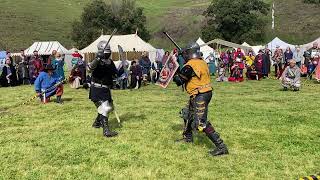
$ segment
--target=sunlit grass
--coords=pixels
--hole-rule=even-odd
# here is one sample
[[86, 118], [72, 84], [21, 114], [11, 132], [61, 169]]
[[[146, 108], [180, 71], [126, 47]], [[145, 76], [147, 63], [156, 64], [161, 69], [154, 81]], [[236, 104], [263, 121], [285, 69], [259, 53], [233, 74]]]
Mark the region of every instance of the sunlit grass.
[[164, 90], [156, 86], [150, 85], [139, 90], [113, 91], [113, 95], [117, 110], [122, 121], [122, 127], [119, 127], [113, 114], [110, 116], [111, 127], [119, 132], [119, 136], [112, 139], [107, 139], [102, 136], [102, 130], [92, 129], [91, 125], [96, 115], [95, 107], [87, 98], [88, 94], [87, 90], [74, 90], [65, 85], [64, 105], [58, 105], [54, 103], [43, 105], [35, 101], [27, 105], [17, 107], [13, 106], [33, 96], [33, 88], [29, 86], [24, 86], [12, 88], [0, 88], [0, 158], [0, 177], [4, 179], [51, 179], [55, 178], [66, 179], [108, 179], [112, 178], [133, 179], [180, 179], [184, 178], [203, 179], [291, 179], [319, 172], [318, 160], [320, 156], [320, 135], [319, 131], [320, 123], [318, 106], [319, 87], [305, 87], [299, 92], [281, 92], [278, 81], [272, 80], [264, 80], [260, 82], [253, 81], [236, 84], [228, 83], [214, 84], [214, 97], [210, 105], [209, 118], [230, 148], [230, 155], [216, 158], [211, 157], [206, 153], [213, 146], [203, 134], [196, 135], [194, 144], [190, 145], [175, 143], [174, 140], [181, 137], [182, 121], [179, 117], [178, 113], [188, 100], [188, 96], [178, 88], [173, 85]]

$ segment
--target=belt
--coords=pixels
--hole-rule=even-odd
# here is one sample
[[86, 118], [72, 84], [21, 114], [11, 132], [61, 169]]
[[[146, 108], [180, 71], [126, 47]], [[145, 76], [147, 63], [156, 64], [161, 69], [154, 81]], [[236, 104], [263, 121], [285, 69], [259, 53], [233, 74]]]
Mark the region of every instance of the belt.
[[103, 85], [98, 83], [91, 82], [93, 83], [90, 84], [96, 87], [109, 88], [107, 85]]

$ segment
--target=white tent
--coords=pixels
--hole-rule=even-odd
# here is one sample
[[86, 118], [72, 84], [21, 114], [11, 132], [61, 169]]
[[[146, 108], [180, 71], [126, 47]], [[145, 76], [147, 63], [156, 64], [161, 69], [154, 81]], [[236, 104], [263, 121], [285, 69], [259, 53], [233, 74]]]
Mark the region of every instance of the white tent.
[[[111, 40], [110, 43], [111, 51], [114, 52], [118, 53], [119, 52], [118, 47], [119, 44], [122, 47], [124, 52], [143, 52], [145, 51], [149, 53], [149, 57], [151, 61], [154, 61], [156, 57], [156, 49], [151, 45], [143, 40], [136, 34], [130, 34], [128, 35], [114, 35]], [[88, 46], [80, 51], [80, 53], [97, 53], [98, 49], [97, 48], [98, 43], [101, 41], [108, 41], [110, 37], [110, 35], [101, 35], [100, 37]]]
[[313, 47], [313, 45], [316, 41], [317, 42], [319, 47], [320, 45], [320, 36], [319, 38], [307, 44], [302, 45], [300, 46], [303, 50], [307, 50]]
[[295, 45], [290, 44], [283, 41], [277, 37], [275, 38], [270, 42], [267, 45], [268, 49], [271, 49], [269, 50], [274, 51], [276, 48], [276, 46], [280, 46], [281, 49], [287, 49], [285, 48], [290, 47], [293, 51], [295, 47]]
[[69, 51], [64, 47], [57, 41], [49, 41], [47, 42], [34, 42], [30, 47], [25, 50], [25, 54], [28, 55], [32, 55], [35, 50], [37, 50], [40, 56], [41, 55], [51, 55], [52, 51], [55, 50], [60, 53], [63, 54], [65, 54]]
[[244, 42], [242, 45], [244, 46], [251, 47], [253, 51], [255, 54], [256, 56], [258, 54], [259, 50], [264, 48], [266, 47], [261, 45], [253, 46], [249, 45], [248, 43]]
[[[206, 59], [208, 58], [206, 57], [209, 57], [211, 53], [214, 53], [214, 49], [207, 45], [200, 47], [200, 50], [203, 54], [203, 58]], [[200, 46], [206, 43], [199, 37], [197, 41], [196, 40], [197, 44], [199, 44]]]

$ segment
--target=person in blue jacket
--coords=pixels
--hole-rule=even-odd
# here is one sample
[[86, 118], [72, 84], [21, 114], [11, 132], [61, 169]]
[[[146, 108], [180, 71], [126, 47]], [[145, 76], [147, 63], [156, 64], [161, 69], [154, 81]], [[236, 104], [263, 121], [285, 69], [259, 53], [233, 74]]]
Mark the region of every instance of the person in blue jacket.
[[54, 67], [50, 64], [48, 64], [47, 66], [46, 64], [44, 71], [41, 72], [35, 81], [34, 86], [35, 86], [35, 90], [38, 96], [42, 101], [43, 103], [47, 103], [49, 102], [51, 97], [55, 95], [57, 96], [57, 101], [55, 102], [62, 104], [62, 102], [61, 97], [63, 93], [62, 82], [63, 79], [58, 75], [55, 73], [53, 72], [55, 71]]

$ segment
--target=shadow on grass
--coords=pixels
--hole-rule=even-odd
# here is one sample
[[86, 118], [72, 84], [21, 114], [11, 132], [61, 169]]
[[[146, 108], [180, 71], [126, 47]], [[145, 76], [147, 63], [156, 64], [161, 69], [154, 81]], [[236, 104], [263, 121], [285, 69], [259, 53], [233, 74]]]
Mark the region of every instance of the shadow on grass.
[[[120, 126], [119, 123], [116, 121], [110, 121], [110, 125], [113, 127], [115, 127], [122, 128], [122, 124], [125, 122], [132, 121], [143, 121], [147, 119], [146, 115], [144, 114], [137, 114], [132, 112], [128, 112], [128, 113], [123, 114], [119, 116], [119, 118], [121, 122]], [[112, 116], [112, 119], [116, 119], [116, 117], [114, 116]]]
[[68, 102], [73, 101], [73, 98], [62, 98], [63, 102]]

